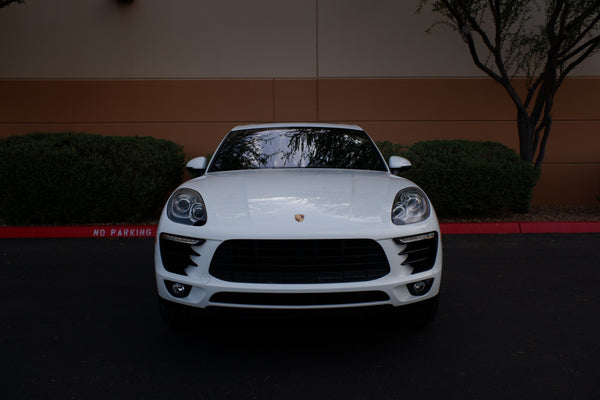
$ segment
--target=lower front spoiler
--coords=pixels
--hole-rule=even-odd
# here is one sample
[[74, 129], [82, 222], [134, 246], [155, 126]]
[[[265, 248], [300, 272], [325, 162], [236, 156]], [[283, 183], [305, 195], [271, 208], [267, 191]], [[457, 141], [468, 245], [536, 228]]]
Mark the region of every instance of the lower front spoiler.
[[314, 320], [325, 321], [358, 320], [372, 318], [386, 320], [393, 324], [399, 324], [413, 326], [425, 325], [433, 320], [438, 310], [440, 296], [438, 292], [436, 296], [417, 302], [397, 307], [388, 304], [384, 305], [363, 306], [339, 308], [289, 309], [245, 308], [220, 306], [210, 306], [202, 309], [172, 302], [158, 297], [161, 314], [166, 323], [174, 327], [191, 327], [199, 325], [207, 326], [207, 320], [232, 321], [266, 320], [279, 321]]

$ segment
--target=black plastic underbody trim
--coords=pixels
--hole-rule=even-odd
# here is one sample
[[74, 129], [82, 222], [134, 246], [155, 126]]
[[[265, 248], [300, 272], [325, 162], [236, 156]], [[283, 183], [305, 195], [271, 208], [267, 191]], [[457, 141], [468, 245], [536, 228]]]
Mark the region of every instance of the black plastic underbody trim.
[[344, 292], [338, 293], [334, 292], [322, 293], [255, 293], [233, 292], [219, 292], [210, 297], [210, 301], [215, 303], [263, 306], [305, 306], [336, 305], [353, 304], [370, 303], [388, 301], [389, 297], [385, 292], [377, 291], [363, 291], [359, 292]]

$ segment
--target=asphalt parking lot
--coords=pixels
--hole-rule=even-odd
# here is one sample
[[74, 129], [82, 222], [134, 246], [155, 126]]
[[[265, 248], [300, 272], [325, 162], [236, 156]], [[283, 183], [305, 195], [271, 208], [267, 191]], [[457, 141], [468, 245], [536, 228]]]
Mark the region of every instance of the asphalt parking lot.
[[356, 320], [331, 321], [317, 320], [267, 320], [215, 321], [210, 325], [184, 333], [173, 333], [164, 326], [157, 311], [153, 274], [153, 239], [0, 239], [0, 265], [2, 312], [0, 335], [3, 371], [0, 375], [3, 399], [173, 398], [192, 399], [535, 399], [600, 399], [600, 295], [600, 234], [519, 234], [515, 235], [448, 235], [444, 237], [445, 266], [440, 311], [435, 322], [425, 329], [414, 330]]

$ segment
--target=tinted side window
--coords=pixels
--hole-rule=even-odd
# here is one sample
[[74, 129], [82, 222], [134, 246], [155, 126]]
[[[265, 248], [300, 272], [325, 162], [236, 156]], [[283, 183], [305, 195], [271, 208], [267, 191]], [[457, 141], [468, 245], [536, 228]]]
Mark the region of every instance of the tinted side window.
[[271, 129], [244, 130], [229, 133], [213, 160], [209, 172], [246, 169], [275, 168], [322, 168], [355, 169], [387, 171], [386, 165], [375, 146], [364, 131], [324, 128], [275, 128]]

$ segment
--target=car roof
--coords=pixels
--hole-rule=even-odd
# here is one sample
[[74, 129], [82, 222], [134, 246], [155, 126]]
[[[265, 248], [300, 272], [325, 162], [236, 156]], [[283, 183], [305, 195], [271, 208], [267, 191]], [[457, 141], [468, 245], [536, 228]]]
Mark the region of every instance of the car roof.
[[258, 129], [288, 128], [297, 128], [301, 127], [306, 128], [335, 128], [340, 129], [361, 130], [363, 129], [356, 125], [340, 124], [318, 123], [299, 123], [273, 123], [259, 124], [239, 125], [232, 129], [232, 131]]

